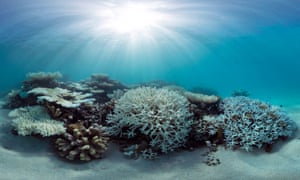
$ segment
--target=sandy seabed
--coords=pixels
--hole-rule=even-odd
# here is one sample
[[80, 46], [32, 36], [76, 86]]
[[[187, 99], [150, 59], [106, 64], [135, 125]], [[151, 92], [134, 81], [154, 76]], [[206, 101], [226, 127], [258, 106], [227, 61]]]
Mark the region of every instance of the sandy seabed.
[[[206, 157], [202, 155], [208, 150], [206, 148], [198, 149], [191, 152], [183, 152], [173, 153], [163, 156], [156, 160], [150, 161], [141, 159], [135, 160], [129, 159], [123, 156], [116, 145], [111, 144], [103, 159], [93, 161], [89, 163], [79, 164], [75, 164], [63, 161], [54, 154], [51, 150], [51, 144], [45, 140], [32, 137], [26, 137], [16, 136], [11, 133], [10, 120], [7, 115], [9, 111], [1, 109], [0, 112], [0, 180], [33, 180], [37, 179], [50, 180], [66, 180], [70, 179], [75, 180], [89, 180], [93, 179], [110, 180], [194, 180], [199, 179], [203, 180], [226, 179], [270, 179], [274, 180], [287, 179], [300, 179], [300, 132], [296, 132], [294, 138], [284, 142], [278, 142], [274, 147], [272, 153], [268, 153], [261, 151], [257, 151], [249, 153], [240, 150], [232, 151], [219, 146], [215, 156], [221, 160], [221, 164], [216, 166], [208, 166], [203, 162]], [[285, 108], [289, 115], [297, 124], [300, 128], [300, 105], [296, 105]]]

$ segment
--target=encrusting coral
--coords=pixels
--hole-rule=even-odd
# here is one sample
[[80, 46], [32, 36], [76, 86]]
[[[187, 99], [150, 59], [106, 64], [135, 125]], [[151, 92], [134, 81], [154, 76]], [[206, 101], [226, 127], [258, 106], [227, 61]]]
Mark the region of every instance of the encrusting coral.
[[297, 128], [295, 123], [288, 117], [286, 113], [282, 111], [279, 107], [269, 105], [269, 104], [261, 101], [242, 96], [238, 96], [236, 97], [231, 97], [224, 99], [220, 106], [224, 112], [222, 116], [223, 120], [223, 124], [225, 139], [227, 147], [235, 149], [239, 147], [247, 151], [251, 151], [254, 147], [261, 148], [265, 145], [270, 145], [282, 137], [291, 137], [293, 133]]
[[55, 141], [55, 147], [57, 151], [60, 156], [69, 160], [89, 161], [93, 159], [97, 159], [102, 158], [103, 154], [107, 149], [109, 140], [109, 137], [105, 133], [102, 127], [97, 125], [93, 125], [87, 128], [80, 123], [73, 124], [69, 124], [67, 127], [67, 131], [60, 137]]
[[184, 145], [186, 141], [191, 128], [192, 121], [191, 117], [192, 115], [189, 111], [189, 103], [186, 98], [173, 91], [170, 91], [166, 89], [161, 89], [146, 87], [142, 87], [127, 91], [120, 99], [116, 100], [114, 111], [107, 116], [108, 132], [111, 135], [129, 139], [139, 137], [144, 137], [143, 139], [148, 141], [148, 148], [152, 149], [158, 152], [166, 153]]
[[51, 119], [47, 112], [47, 111], [44, 107], [40, 106], [27, 106], [29, 107], [25, 107], [19, 108], [14, 110], [9, 113], [9, 117], [14, 118], [12, 121], [12, 125], [15, 129], [17, 131], [18, 135], [26, 136], [27, 135], [40, 135], [44, 137], [49, 136], [57, 135], [61, 134], [65, 132], [65, 128], [62, 122], [61, 122]]

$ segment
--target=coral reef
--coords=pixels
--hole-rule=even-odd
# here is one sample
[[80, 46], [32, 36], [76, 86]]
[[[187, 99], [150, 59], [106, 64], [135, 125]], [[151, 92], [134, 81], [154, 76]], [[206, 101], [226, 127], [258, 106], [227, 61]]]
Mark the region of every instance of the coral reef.
[[109, 102], [114, 93], [118, 93], [118, 95], [122, 95], [124, 93], [120, 93], [125, 89], [127, 89], [127, 87], [119, 82], [120, 81], [112, 80], [107, 75], [103, 74], [94, 74], [89, 78], [78, 83], [67, 83], [65, 84], [65, 88], [71, 90], [71, 91], [75, 91], [87, 94], [92, 94], [92, 98], [94, 98], [96, 102], [100, 103], [104, 103]]
[[112, 135], [130, 139], [137, 137], [144, 137], [144, 139], [148, 140], [148, 147], [158, 152], [166, 153], [184, 145], [187, 139], [187, 137], [191, 129], [192, 121], [191, 117], [192, 115], [189, 111], [189, 104], [186, 98], [173, 91], [170, 91], [166, 89], [161, 89], [146, 87], [140, 87], [142, 88], [132, 89], [125, 93], [120, 99], [116, 100], [114, 111], [107, 116], [108, 132]]
[[81, 82], [87, 86], [93, 88], [91, 89], [97, 90], [101, 89], [105, 91], [107, 93], [112, 93], [114, 90], [119, 89], [126, 89], [126, 87], [118, 81], [114, 80], [111, 80], [108, 75], [104, 74], [93, 74], [88, 80]]
[[4, 98], [4, 104], [3, 102], [2, 108], [12, 109], [21, 107], [23, 106], [34, 105], [37, 103], [34, 101], [28, 101], [30, 100], [26, 98], [27, 96], [27, 94], [22, 92], [21, 90], [11, 90]]
[[95, 98], [97, 102], [102, 103], [104, 103], [110, 100], [110, 99], [108, 96], [108, 94], [112, 94], [114, 90], [120, 90], [127, 89], [127, 87], [118, 81], [110, 79], [109, 76], [108, 76], [104, 74], [93, 74], [90, 78], [80, 82], [81, 89], [83, 89], [85, 93], [89, 93], [93, 94], [93, 98]]
[[116, 89], [118, 90], [114, 90], [112, 93], [108, 94], [107, 93], [107, 97], [109, 97], [111, 99], [116, 100], [120, 98], [124, 95], [125, 91], [124, 90]]
[[219, 132], [222, 127], [222, 116], [218, 115], [204, 115], [199, 119], [195, 119], [193, 123], [193, 128], [192, 132], [193, 134], [193, 138], [197, 141], [202, 141], [206, 140], [215, 135]]
[[65, 132], [65, 128], [62, 122], [56, 121], [50, 118], [45, 108], [41, 106], [27, 106], [29, 107], [25, 107], [19, 108], [14, 110], [9, 113], [9, 117], [13, 118], [12, 122], [12, 126], [14, 127], [18, 134], [23, 136], [30, 135], [40, 135], [44, 137], [49, 136], [57, 135], [61, 134]]
[[162, 88], [168, 86], [176, 86], [175, 84], [171, 83], [161, 80], [156, 80], [147, 82], [140, 83], [138, 84], [133, 86], [132, 88], [145, 87], [149, 87]]
[[114, 101], [112, 100], [102, 104], [97, 103], [95, 104], [84, 104], [74, 109], [62, 109], [65, 118], [66, 116], [67, 118], [67, 114], [71, 115], [72, 117], [68, 123], [70, 122], [72, 123], [77, 122], [81, 122], [84, 126], [88, 127], [92, 125], [93, 124], [105, 125], [106, 123], [106, 116], [113, 111], [114, 105]]
[[195, 93], [199, 93], [209, 95], [218, 95], [218, 91], [214, 89], [212, 89], [208, 87], [196, 86], [197, 87], [193, 87], [191, 90], [191, 92]]
[[266, 144], [272, 144], [276, 141], [282, 137], [291, 137], [296, 128], [296, 124], [288, 117], [286, 113], [282, 111], [279, 107], [272, 106], [264, 102], [258, 100], [252, 99], [242, 96], [238, 96], [236, 97], [231, 97], [224, 99], [220, 106], [224, 112], [223, 117], [223, 124], [225, 139], [227, 147], [234, 149], [239, 147], [247, 151], [251, 151], [253, 147], [262, 148]]
[[[220, 164], [220, 160], [215, 155], [219, 145], [224, 145], [232, 149], [240, 148], [250, 152], [254, 148], [263, 148], [268, 152], [272, 150], [272, 144], [281, 139], [290, 138], [297, 127], [293, 121], [280, 108], [258, 100], [248, 98], [249, 93], [243, 89], [235, 91], [232, 97], [223, 100], [212, 90], [199, 87], [192, 89], [197, 92], [190, 92], [179, 86], [161, 81], [155, 81], [128, 87], [117, 81], [111, 79], [105, 74], [94, 74], [88, 79], [78, 82], [66, 82], [58, 81], [62, 76], [59, 72], [51, 73], [38, 72], [27, 74], [27, 78], [20, 89], [14, 90], [7, 94], [3, 108], [18, 108], [11, 111], [8, 116], [12, 118], [12, 126], [17, 134], [24, 136], [29, 135], [36, 135], [44, 137], [52, 136], [57, 138], [54, 144], [58, 154], [62, 157], [69, 160], [88, 161], [102, 157], [107, 148], [110, 138], [115, 143], [119, 144], [121, 150], [125, 156], [136, 159], [140, 157], [147, 159], [155, 159], [161, 154], [185, 149], [190, 150], [204, 146], [208, 148], [207, 157], [204, 163], [211, 166]], [[201, 94], [207, 92], [211, 94]]]
[[104, 152], [107, 150], [108, 146], [109, 139], [105, 133], [102, 127], [97, 125], [93, 125], [87, 128], [80, 123], [73, 124], [69, 124], [67, 127], [67, 132], [60, 137], [56, 139], [55, 143], [55, 147], [59, 155], [64, 158], [68, 160], [72, 160], [89, 161], [93, 159], [97, 159], [102, 158]]
[[220, 99], [220, 97], [219, 96], [211, 95], [202, 94], [198, 93], [194, 93], [187, 91], [183, 93], [185, 94], [184, 95], [191, 103], [198, 104], [208, 104], [217, 103]]
[[52, 72], [54, 73], [48, 72], [37, 72], [35, 73], [28, 73], [26, 76], [26, 80], [24, 81], [23, 82], [22, 90], [24, 91], [28, 91], [34, 88], [41, 87], [47, 88], [51, 88], [58, 87], [60, 83], [59, 82], [58, 80], [62, 78], [62, 74], [59, 72]]
[[231, 96], [235, 97], [238, 96], [242, 96], [249, 97], [250, 96], [250, 92], [244, 89], [236, 89], [238, 90], [234, 90], [231, 95]]
[[96, 99], [91, 98], [87, 98], [93, 95], [88, 93], [87, 94], [83, 94], [79, 92], [72, 92], [66, 89], [58, 88], [35, 88], [29, 91], [28, 90], [28, 94], [33, 94], [37, 96], [38, 102], [43, 103], [43, 102], [54, 103], [61, 106], [62, 107], [69, 108], [73, 108], [78, 107], [82, 104], [86, 103], [87, 104], [92, 103]]

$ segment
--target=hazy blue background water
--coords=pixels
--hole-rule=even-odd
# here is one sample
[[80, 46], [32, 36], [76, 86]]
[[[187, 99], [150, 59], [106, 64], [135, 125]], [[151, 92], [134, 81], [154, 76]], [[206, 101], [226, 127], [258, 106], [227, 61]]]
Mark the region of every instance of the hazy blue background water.
[[[187, 88], [200, 87], [215, 89], [223, 96], [229, 96], [233, 90], [241, 88], [251, 91], [252, 96], [283, 104], [300, 103], [300, 0], [254, 0], [250, 1], [234, 0], [204, 0], [126, 1], [75, 0], [71, 1], [9, 0], [0, 0], [0, 59], [1, 63], [0, 72], [0, 89], [4, 92], [14, 87], [18, 87], [27, 72], [42, 71], [61, 71], [67, 79], [78, 80], [87, 78], [90, 74], [101, 72], [109, 74], [113, 78], [128, 84], [153, 80], [163, 80], [176, 83]], [[116, 10], [126, 2], [133, 3], [145, 3], [153, 8], [163, 19], [155, 25], [148, 28], [146, 35], [140, 32], [128, 33], [117, 33], [105, 27], [113, 21], [105, 13], [111, 10]]]

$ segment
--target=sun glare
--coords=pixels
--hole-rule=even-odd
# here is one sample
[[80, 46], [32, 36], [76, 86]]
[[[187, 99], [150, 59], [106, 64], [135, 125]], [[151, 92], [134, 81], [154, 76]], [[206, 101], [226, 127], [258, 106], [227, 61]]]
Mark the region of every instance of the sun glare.
[[123, 34], [142, 33], [146, 33], [156, 26], [157, 26], [162, 16], [154, 7], [151, 7], [151, 4], [134, 4], [130, 3], [114, 8], [113, 8], [112, 12], [111, 10], [110, 27], [114, 32]]

